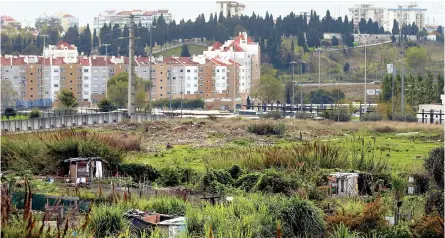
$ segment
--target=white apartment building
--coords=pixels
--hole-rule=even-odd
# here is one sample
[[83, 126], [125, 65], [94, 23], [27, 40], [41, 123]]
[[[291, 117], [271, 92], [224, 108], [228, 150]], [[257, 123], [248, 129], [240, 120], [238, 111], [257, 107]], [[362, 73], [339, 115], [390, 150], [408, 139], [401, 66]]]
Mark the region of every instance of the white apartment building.
[[75, 45], [71, 45], [66, 42], [61, 41], [56, 45], [48, 45], [43, 51], [44, 58], [45, 57], [77, 57], [78, 55], [77, 47]]
[[147, 11], [142, 10], [122, 11], [110, 10], [100, 14], [94, 18], [94, 28], [98, 33], [101, 27], [105, 24], [110, 25], [110, 21], [113, 25], [118, 24], [122, 26], [125, 25], [129, 25], [130, 21], [130, 15], [135, 15], [134, 22], [137, 24], [141, 23], [142, 26], [147, 26], [151, 25], [154, 19], [162, 15], [167, 24], [171, 22], [173, 18], [172, 14], [167, 10]]
[[244, 9], [245, 9], [245, 5], [234, 1], [217, 1], [216, 6], [216, 10], [218, 15], [218, 17], [220, 12], [223, 12], [223, 16], [226, 17], [228, 16], [229, 13], [229, 11], [231, 16], [239, 16], [243, 15]]
[[349, 14], [348, 18], [349, 20], [353, 19], [354, 26], [358, 26], [358, 24], [363, 17], [367, 22], [370, 17], [373, 20], [378, 22], [380, 26], [387, 24], [386, 21], [386, 9], [381, 7], [376, 7], [372, 4], [360, 4], [348, 9], [349, 10]]
[[57, 15], [60, 20], [60, 23], [62, 27], [65, 32], [68, 31], [69, 28], [72, 27], [76, 26], [79, 27], [79, 20], [78, 18], [71, 15], [67, 13], [63, 12], [59, 13]]
[[242, 32], [239, 36], [232, 40], [228, 40], [223, 44], [217, 42], [208, 48], [208, 51], [204, 51], [203, 53], [206, 58], [215, 58], [223, 62], [227, 60], [228, 64], [238, 63], [240, 69], [237, 73], [239, 84], [239, 93], [250, 93], [253, 85], [259, 81], [259, 61], [260, 51], [259, 44], [255, 42], [248, 36], [246, 32]]
[[393, 26], [394, 19], [398, 21], [399, 23], [399, 27], [400, 29], [403, 24], [411, 24], [415, 22], [418, 28], [421, 29], [426, 26], [425, 17], [425, 13], [427, 9], [421, 8], [420, 8], [415, 4], [411, 4], [407, 5], [398, 5], [398, 8], [392, 8], [388, 9], [387, 15], [388, 23], [387, 28], [384, 29], [387, 30], [391, 31]]

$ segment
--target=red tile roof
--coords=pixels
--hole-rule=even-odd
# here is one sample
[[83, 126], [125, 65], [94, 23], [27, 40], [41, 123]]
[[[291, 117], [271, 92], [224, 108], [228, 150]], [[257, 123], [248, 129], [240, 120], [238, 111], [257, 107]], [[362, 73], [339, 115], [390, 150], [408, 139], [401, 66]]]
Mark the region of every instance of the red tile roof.
[[232, 64], [237, 64], [235, 65], [241, 66], [241, 64], [233, 60], [229, 59], [228, 61]]
[[223, 52], [227, 52], [231, 50], [232, 46], [234, 47], [234, 51], [237, 52], [244, 52], [244, 50], [239, 46], [240, 45], [234, 42], [233, 41], [230, 45], [224, 48]]
[[152, 16], [154, 13], [154, 11], [146, 11], [146, 13], [145, 11], [143, 15], [146, 16]]
[[65, 14], [65, 15], [62, 16], [64, 17], [73, 17], [73, 16], [69, 14]]
[[212, 46], [211, 52], [212, 51], [214, 51], [220, 49], [220, 48], [222, 45], [222, 43], [221, 43], [219, 41], [215, 42]]
[[50, 57], [46, 57], [45, 60], [45, 62], [43, 62], [44, 58], [43, 60], [43, 56], [39, 56], [39, 62], [37, 63], [44, 65], [42, 64], [49, 65], [51, 64], [51, 60]]
[[66, 47], [70, 50], [74, 50], [75, 48], [66, 42], [62, 41], [58, 41], [60, 42], [56, 45], [58, 49], [59, 49], [63, 50], [64, 48], [65, 47]]
[[1, 65], [5, 65], [3, 66], [9, 65], [7, 66], [11, 65], [11, 59], [9, 58], [4, 57], [6, 56], [0, 56], [0, 61]]
[[25, 60], [24, 62], [25, 57], [15, 56], [13, 56], [12, 61], [12, 65], [25, 65]]
[[150, 62], [149, 57], [136, 57], [135, 60], [136, 64], [139, 66], [149, 65]]
[[[103, 56], [91, 56], [91, 65], [94, 66], [106, 66], [107, 64], [106, 60], [104, 59], [107, 57]], [[109, 55], [107, 61], [108, 61], [108, 65], [112, 65], [114, 64], [110, 61], [111, 57]]]
[[85, 60], [84, 56], [80, 56], [79, 58], [78, 56], [78, 63], [84, 66], [90, 66], [89, 56], [88, 58], [87, 56]]
[[249, 43], [254, 43], [254, 41], [249, 37], [247, 37], [247, 40], [244, 34], [241, 34], [237, 36], [234, 40], [234, 42], [238, 43], [238, 45], [241, 41], [242, 40], [246, 40], [248, 44]]
[[157, 12], [160, 14], [168, 13], [168, 10], [158, 10]]
[[191, 60], [193, 59], [189, 57], [179, 57], [177, 58], [176, 59], [176, 60], [181, 62], [182, 64], [189, 65], [196, 65], [199, 63], [197, 63]]
[[2, 22], [5, 21], [5, 22], [16, 21], [15, 19], [11, 17], [6, 15], [2, 15], [0, 18]]
[[63, 60], [63, 57], [53, 57], [52, 60], [52, 65], [61, 65], [65, 64]]
[[123, 11], [116, 13], [116, 15], [130, 15], [131, 13], [131, 11]]
[[209, 60], [213, 61], [212, 62], [218, 65], [222, 66], [226, 66], [228, 65], [224, 63], [215, 58], [213, 58]]

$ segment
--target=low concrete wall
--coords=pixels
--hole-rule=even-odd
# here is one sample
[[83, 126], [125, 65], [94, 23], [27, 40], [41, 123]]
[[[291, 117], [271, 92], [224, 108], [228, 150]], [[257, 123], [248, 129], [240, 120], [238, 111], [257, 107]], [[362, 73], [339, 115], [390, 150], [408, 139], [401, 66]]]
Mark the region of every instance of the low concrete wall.
[[[91, 125], [110, 124], [118, 123], [124, 121], [127, 117], [126, 113], [122, 112], [112, 112], [110, 113], [87, 114], [81, 115], [73, 115], [63, 116], [44, 118], [32, 118], [25, 120], [21, 120], [1, 121], [1, 128], [2, 132], [16, 132], [35, 131], [57, 129], [78, 127]], [[162, 120], [167, 117], [161, 116], [154, 116], [152, 119], [152, 116], [148, 114], [135, 114], [131, 119], [131, 121], [141, 123], [139, 122], [154, 120]]]

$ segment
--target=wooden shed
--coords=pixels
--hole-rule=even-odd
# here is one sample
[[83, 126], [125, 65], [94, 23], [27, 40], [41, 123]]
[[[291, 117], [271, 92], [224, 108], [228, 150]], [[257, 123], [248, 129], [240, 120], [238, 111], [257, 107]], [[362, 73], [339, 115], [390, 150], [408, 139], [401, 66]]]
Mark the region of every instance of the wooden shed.
[[106, 177], [110, 172], [108, 168], [108, 162], [99, 157], [88, 157], [86, 158], [72, 158], [64, 160], [64, 163], [69, 165], [69, 169], [67, 174], [65, 174], [69, 179], [71, 183], [86, 183], [91, 181], [95, 178], [99, 178]]

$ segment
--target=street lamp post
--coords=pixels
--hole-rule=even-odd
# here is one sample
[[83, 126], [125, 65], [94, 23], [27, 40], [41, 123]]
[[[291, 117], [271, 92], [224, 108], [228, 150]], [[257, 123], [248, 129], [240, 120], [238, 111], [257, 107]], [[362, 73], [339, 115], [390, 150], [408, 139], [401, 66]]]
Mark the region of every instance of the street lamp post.
[[170, 70], [169, 77], [169, 92], [170, 90], [169, 95], [169, 109], [171, 113], [172, 110], [172, 95], [171, 97], [172, 93], [172, 73], [171, 66], [172, 62], [169, 62], [169, 72]]
[[292, 64], [292, 97], [291, 104], [292, 102], [291, 109], [291, 115], [293, 114], [294, 102], [295, 85], [294, 76], [294, 67], [296, 63], [297, 65], [297, 62], [293, 61], [291, 61], [290, 64]]
[[46, 42], [45, 40], [48, 35], [42, 35], [44, 42], [42, 53], [43, 55], [43, 70], [41, 72], [41, 81], [40, 79], [41, 87], [41, 95], [42, 103], [43, 105], [44, 93], [44, 83], [45, 73], [44, 73], [46, 65], [45, 60], [45, 56], [44, 51], [46, 46]]
[[[107, 83], [108, 81], [109, 75], [108, 62], [107, 47], [111, 45], [109, 44], [102, 44], [102, 46], [105, 46], [105, 51], [106, 55], [105, 57], [106, 67], [107, 73], [106, 78], [107, 76]], [[108, 86], [106, 83], [107, 88], [106, 89], [106, 98], [108, 98]]]
[[150, 54], [149, 71], [149, 78], [150, 82], [149, 87], [149, 111], [151, 115], [152, 113], [152, 83], [153, 85], [152, 78], [152, 59], [153, 55], [152, 48], [152, 31], [154, 27], [153, 27], [151, 23], [149, 29], [150, 37], [149, 35], [150, 41]]

